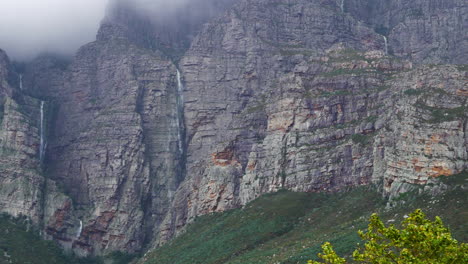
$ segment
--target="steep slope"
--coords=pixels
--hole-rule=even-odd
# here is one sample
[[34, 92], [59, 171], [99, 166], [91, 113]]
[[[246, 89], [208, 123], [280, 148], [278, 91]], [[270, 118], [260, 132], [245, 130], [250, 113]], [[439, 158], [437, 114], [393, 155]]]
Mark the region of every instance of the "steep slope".
[[[184, 95], [188, 145], [187, 180], [181, 185], [171, 211], [162, 227], [162, 242], [196, 216], [241, 206], [262, 194], [284, 188], [297, 191], [324, 191], [377, 182], [383, 184], [386, 195], [395, 195], [404, 190], [404, 183], [425, 183], [429, 178], [457, 173], [467, 167], [466, 68], [450, 66], [416, 67], [410, 62], [387, 55], [383, 37], [370, 28], [342, 12], [338, 6], [329, 1], [297, 1], [293, 3], [258, 1], [241, 1], [219, 20], [206, 25], [180, 63], [187, 87]], [[411, 89], [417, 89], [417, 96], [404, 93]]]
[[103, 22], [117, 25], [121, 28], [123, 35], [137, 45], [149, 49], [162, 51], [165, 55], [175, 61], [179, 60], [190, 46], [193, 39], [204, 23], [217, 16], [238, 0], [203, 0], [177, 1], [173, 3], [166, 3], [136, 0], [110, 0], [107, 15]]
[[[264, 194], [282, 189], [304, 192], [340, 191], [351, 186], [377, 184], [385, 196], [395, 197], [409, 189], [411, 184], [425, 184], [442, 175], [452, 175], [468, 168], [467, 105], [467, 65], [424, 65], [428, 63], [466, 62], [466, 6], [459, 0], [408, 3], [398, 0], [349, 0], [345, 1], [325, 0], [260, 0], [214, 1], [219, 5], [191, 16], [183, 16], [196, 6], [211, 6], [214, 0], [200, 0], [156, 17], [129, 7], [125, 0], [115, 0], [112, 4], [95, 41], [81, 48], [71, 63], [45, 56], [26, 65], [21, 76], [9, 69], [7, 57], [0, 52], [0, 94], [4, 115], [0, 134], [3, 146], [0, 194], [0, 211], [15, 215], [25, 214], [44, 229], [45, 238], [52, 238], [81, 255], [105, 255], [114, 251], [139, 252], [146, 247], [161, 245], [174, 237], [198, 216], [240, 207]], [[420, 4], [416, 17], [407, 15]]]
[[413, 1], [397, 0], [338, 0], [343, 2], [345, 12], [367, 23], [388, 39], [388, 48], [389, 52], [399, 57], [408, 58], [415, 62], [422, 63], [452, 63], [465, 64], [468, 58], [468, 37], [466, 30], [468, 23], [468, 6], [464, 0], [417, 0]]
[[[187, 232], [165, 245], [147, 254], [139, 263], [163, 264], [190, 263], [261, 263], [304, 264], [310, 259], [316, 259], [323, 243], [327, 241], [331, 242], [340, 255], [350, 256], [360, 239], [356, 231], [366, 229], [370, 214], [377, 211], [387, 225], [402, 221], [404, 216], [419, 207], [431, 218], [437, 215], [441, 216], [445, 225], [449, 226], [454, 237], [460, 241], [467, 241], [466, 225], [468, 218], [468, 213], [465, 207], [468, 198], [466, 188], [468, 173], [458, 175], [452, 176], [455, 182], [444, 184], [437, 182], [435, 186], [411, 186], [416, 189], [412, 194], [399, 197], [399, 205], [390, 209], [385, 207], [385, 199], [372, 187], [361, 187], [334, 194], [297, 193], [285, 191], [265, 195], [239, 209], [232, 210], [222, 213], [216, 213], [200, 217], [187, 227]], [[433, 197], [433, 190], [438, 190], [439, 196]], [[441, 187], [446, 191], [440, 194]]]
[[53, 241], [41, 241], [40, 236], [31, 231], [30, 223], [24, 219], [14, 219], [1, 215], [0, 220], [0, 263], [20, 263], [43, 264], [48, 263], [55, 264], [78, 263], [73, 261], [72, 258], [66, 256], [58, 246]]
[[[12, 70], [12, 66], [4, 53], [0, 50], [0, 79], [1, 87], [0, 100], [1, 104], [0, 149], [0, 210], [14, 217], [26, 216], [36, 225], [42, 227], [46, 224], [51, 225], [62, 236], [68, 236], [66, 227], [73, 227], [73, 216], [62, 214], [63, 210], [73, 211], [72, 201], [58, 189], [56, 182], [46, 177], [43, 170], [43, 156], [46, 151], [46, 145], [45, 136], [47, 132], [48, 106], [44, 101], [24, 94], [19, 89], [22, 85], [19, 77]], [[65, 248], [67, 241], [62, 241]], [[12, 82], [18, 86], [12, 86]]]
[[[76, 237], [73, 246], [81, 254], [101, 254], [119, 250], [133, 252], [141, 248], [146, 239], [151, 239], [152, 228], [160, 219], [167, 209], [167, 201], [176, 187], [180, 174], [180, 154], [178, 148], [179, 129], [177, 106], [177, 91], [176, 68], [171, 62], [148, 50], [138, 49], [123, 38], [106, 35], [116, 29], [109, 25], [104, 25], [100, 31], [97, 42], [87, 45], [80, 50], [66, 75], [64, 85], [56, 98], [58, 108], [48, 159], [48, 171], [52, 178], [62, 183], [65, 190], [73, 199], [78, 210], [76, 214], [83, 223], [83, 232]], [[152, 224], [145, 227], [145, 221]]]

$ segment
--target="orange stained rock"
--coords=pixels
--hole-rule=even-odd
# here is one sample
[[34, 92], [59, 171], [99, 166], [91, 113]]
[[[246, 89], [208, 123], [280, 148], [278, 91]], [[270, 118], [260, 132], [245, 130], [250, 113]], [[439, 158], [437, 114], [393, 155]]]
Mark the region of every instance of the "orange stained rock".
[[65, 219], [67, 215], [71, 208], [71, 203], [70, 201], [66, 201], [63, 208], [57, 210], [54, 214], [55, 223], [54, 224], [52, 227], [53, 228], [56, 230], [58, 230], [63, 227], [65, 223]]
[[337, 108], [338, 113], [342, 113], [343, 112], [343, 108], [341, 104], [339, 104], [338, 103]]
[[412, 161], [413, 166], [415, 171], [418, 172], [422, 172], [420, 171], [424, 168], [423, 167], [418, 165], [419, 161], [420, 160], [416, 158], [415, 157]]
[[444, 167], [442, 166], [435, 166], [431, 169], [432, 171], [432, 173], [431, 173], [433, 177], [445, 176], [449, 176], [454, 174], [452, 170]]
[[247, 167], [249, 171], [254, 171], [256, 167], [257, 163], [257, 161], [251, 161], [249, 162]]
[[231, 165], [237, 164], [239, 163], [238, 161], [234, 159], [234, 154], [232, 150], [228, 148], [221, 152], [216, 153], [212, 154], [212, 162], [217, 166], [225, 167]]
[[397, 164], [398, 167], [406, 167], [407, 166], [407, 162], [405, 161], [398, 161]]
[[464, 89], [460, 89], [458, 90], [457, 90], [456, 94], [459, 96], [468, 96], [468, 90]]
[[426, 145], [424, 148], [424, 154], [429, 155], [431, 155], [433, 153], [432, 149], [430, 145]]
[[115, 211], [105, 211], [107, 212], [103, 212], [97, 219], [96, 223], [98, 228], [103, 228], [108, 227], [110, 223], [115, 216], [117, 212]]
[[275, 114], [273, 114], [269, 119], [268, 126], [268, 130], [271, 131], [280, 131], [285, 132], [290, 128], [294, 121], [294, 113], [291, 111], [286, 111]]
[[437, 134], [435, 134], [431, 136], [430, 141], [430, 142], [434, 143], [438, 143], [441, 142], [442, 136]]

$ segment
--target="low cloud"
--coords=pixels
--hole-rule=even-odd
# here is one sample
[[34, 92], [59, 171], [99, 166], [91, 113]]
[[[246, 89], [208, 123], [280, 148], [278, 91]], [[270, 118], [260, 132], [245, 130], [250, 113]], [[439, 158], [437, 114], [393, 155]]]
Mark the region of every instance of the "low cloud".
[[72, 54], [82, 45], [94, 40], [99, 24], [105, 13], [106, 5], [108, 0], [2, 0], [0, 11], [0, 48], [5, 50], [12, 59], [19, 60], [25, 60], [30, 59], [39, 54], [45, 52], [49, 52], [63, 54]]
[[181, 22], [189, 26], [204, 17], [209, 17], [227, 4], [237, 0], [1, 0], [0, 17], [0, 49], [7, 51], [8, 55], [15, 60], [29, 60], [42, 53], [54, 53], [66, 55], [72, 55], [81, 46], [94, 40], [101, 21], [106, 15], [106, 10], [113, 12], [113, 8], [107, 9], [109, 1], [118, 6], [135, 10], [142, 15], [149, 17], [155, 23], [171, 21], [175, 23]]

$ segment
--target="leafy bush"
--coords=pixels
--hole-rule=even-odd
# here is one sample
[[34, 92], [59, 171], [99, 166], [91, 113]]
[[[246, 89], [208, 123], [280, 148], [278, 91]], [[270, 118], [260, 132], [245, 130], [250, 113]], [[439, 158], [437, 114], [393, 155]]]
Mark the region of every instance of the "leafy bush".
[[[436, 217], [434, 221], [430, 221], [420, 209], [417, 209], [404, 220], [402, 224], [402, 229], [399, 229], [393, 225], [386, 227], [378, 215], [374, 213], [370, 218], [367, 231], [359, 231], [359, 235], [366, 243], [358, 249], [353, 252], [353, 259], [359, 263], [379, 263], [383, 264], [400, 263], [412, 263], [416, 264], [431, 263], [468, 263], [468, 244], [459, 242], [453, 238], [448, 228], [445, 227], [440, 217]], [[319, 256], [326, 262], [309, 261], [308, 264], [318, 264], [322, 263], [337, 264], [342, 264], [347, 263], [345, 259], [340, 257], [333, 249], [331, 244], [328, 242], [322, 246], [323, 254], [319, 252]]]

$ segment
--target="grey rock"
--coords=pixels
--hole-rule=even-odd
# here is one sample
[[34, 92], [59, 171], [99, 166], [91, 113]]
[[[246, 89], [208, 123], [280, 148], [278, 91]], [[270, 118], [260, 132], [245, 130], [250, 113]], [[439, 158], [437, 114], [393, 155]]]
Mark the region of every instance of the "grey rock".
[[[376, 184], [382, 188], [383, 195], [393, 198], [409, 189], [410, 184], [425, 184], [437, 177], [452, 175], [467, 169], [467, 73], [464, 65], [425, 65], [429, 63], [453, 63], [466, 61], [466, 33], [460, 30], [466, 22], [466, 6], [459, 1], [377, 1], [346, 0], [343, 13], [337, 0], [294, 1], [241, 0], [223, 2], [216, 11], [182, 22], [153, 20], [118, 5], [102, 23], [96, 41], [81, 48], [70, 64], [50, 57], [42, 57], [28, 64], [24, 73], [26, 91], [20, 91], [9, 83], [9, 62], [0, 51], [0, 95], [4, 110], [0, 139], [5, 149], [1, 154], [0, 210], [14, 215], [25, 214], [44, 229], [46, 238], [53, 239], [80, 255], [102, 255], [118, 250], [135, 253], [147, 246], [159, 246], [184, 231], [184, 226], [198, 216], [240, 207], [263, 194], [283, 189], [305, 192], [333, 192], [360, 185]], [[48, 98], [48, 144], [44, 167], [38, 158], [39, 136], [38, 123], [40, 102], [39, 98]], [[413, 16], [406, 14], [419, 5], [422, 11]], [[170, 51], [159, 45], [176, 42]], [[387, 37], [389, 46], [387, 55], [382, 35]], [[185, 27], [186, 21], [193, 21], [193, 27]]]

